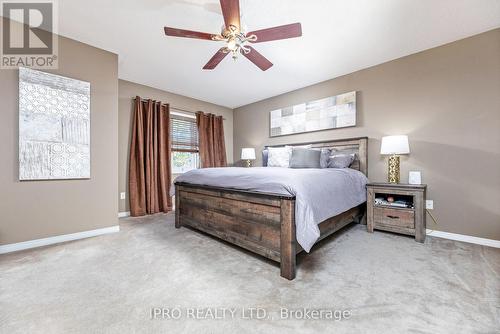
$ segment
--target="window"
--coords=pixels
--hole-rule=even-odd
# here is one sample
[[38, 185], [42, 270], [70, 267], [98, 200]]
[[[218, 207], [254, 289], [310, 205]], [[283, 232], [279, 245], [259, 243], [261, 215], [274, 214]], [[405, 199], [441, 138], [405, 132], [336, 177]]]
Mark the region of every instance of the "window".
[[193, 169], [199, 168], [199, 157], [198, 134], [196, 120], [193, 118], [175, 113], [171, 113], [171, 143], [172, 147], [171, 162], [172, 174], [181, 174]]

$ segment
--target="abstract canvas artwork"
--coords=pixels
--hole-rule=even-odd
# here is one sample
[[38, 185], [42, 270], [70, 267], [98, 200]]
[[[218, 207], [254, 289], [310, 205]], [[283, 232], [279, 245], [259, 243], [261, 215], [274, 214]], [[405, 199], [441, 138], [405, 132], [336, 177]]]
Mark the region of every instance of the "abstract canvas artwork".
[[25, 68], [19, 68], [19, 180], [77, 179], [90, 178], [90, 83], [82, 81]]
[[354, 126], [356, 125], [356, 91], [300, 104], [280, 109], [274, 110], [270, 112], [270, 137], [322, 130]]

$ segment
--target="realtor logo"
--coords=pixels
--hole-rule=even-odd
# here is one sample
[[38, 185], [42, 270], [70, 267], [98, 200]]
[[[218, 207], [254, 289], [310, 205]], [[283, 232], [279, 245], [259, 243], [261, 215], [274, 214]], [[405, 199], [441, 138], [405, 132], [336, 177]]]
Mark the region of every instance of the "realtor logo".
[[17, 68], [21, 66], [26, 67], [46, 69], [53, 69], [57, 68], [57, 51], [58, 41], [56, 27], [57, 29], [56, 10], [56, 4], [54, 0], [36, 1], [3, 1], [1, 6], [2, 10], [2, 19], [1, 68], [8, 69]]

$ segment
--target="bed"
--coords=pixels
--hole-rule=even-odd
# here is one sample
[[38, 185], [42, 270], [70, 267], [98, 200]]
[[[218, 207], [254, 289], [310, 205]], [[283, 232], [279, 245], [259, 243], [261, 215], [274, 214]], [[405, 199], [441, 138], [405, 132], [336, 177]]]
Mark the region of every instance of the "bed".
[[[178, 178], [175, 183], [175, 228], [186, 226], [216, 237], [280, 263], [281, 276], [292, 281], [296, 274], [296, 255], [304, 250], [308, 252], [313, 244], [353, 222], [364, 222], [366, 195], [365, 185], [368, 168], [367, 149], [368, 137], [356, 138], [309, 143], [291, 144], [292, 146], [310, 144], [314, 148], [330, 148], [338, 151], [356, 153], [356, 158], [349, 169], [339, 170], [330, 167], [323, 170], [308, 170], [272, 167], [209, 169], [192, 171]], [[330, 193], [337, 193], [335, 200], [331, 200]]]

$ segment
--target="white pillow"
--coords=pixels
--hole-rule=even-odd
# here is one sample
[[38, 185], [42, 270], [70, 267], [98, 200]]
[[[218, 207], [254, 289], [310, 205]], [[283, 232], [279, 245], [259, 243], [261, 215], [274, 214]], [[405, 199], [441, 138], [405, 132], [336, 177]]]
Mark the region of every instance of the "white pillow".
[[270, 167], [289, 167], [289, 164], [292, 151], [292, 147], [288, 146], [284, 146], [286, 147], [268, 147], [268, 161], [267, 166]]
[[287, 145], [284, 147], [293, 148], [305, 148], [309, 149], [312, 148], [312, 144], [308, 144], [304, 145], [300, 145], [294, 146]]

